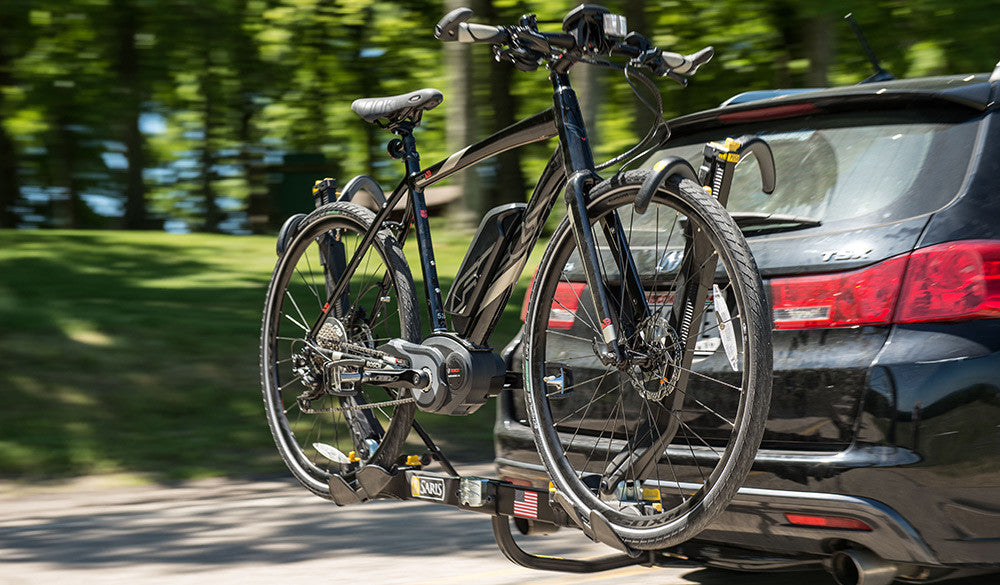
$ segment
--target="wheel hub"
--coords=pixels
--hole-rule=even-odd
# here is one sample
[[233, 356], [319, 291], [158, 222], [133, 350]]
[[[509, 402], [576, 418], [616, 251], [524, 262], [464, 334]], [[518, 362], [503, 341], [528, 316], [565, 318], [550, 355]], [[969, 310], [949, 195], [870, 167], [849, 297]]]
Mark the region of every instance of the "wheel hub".
[[634, 389], [640, 395], [650, 401], [661, 401], [675, 390], [679, 378], [682, 353], [677, 333], [662, 316], [653, 316], [648, 319], [635, 335], [631, 353], [633, 357], [627, 360], [622, 368], [627, 375]]

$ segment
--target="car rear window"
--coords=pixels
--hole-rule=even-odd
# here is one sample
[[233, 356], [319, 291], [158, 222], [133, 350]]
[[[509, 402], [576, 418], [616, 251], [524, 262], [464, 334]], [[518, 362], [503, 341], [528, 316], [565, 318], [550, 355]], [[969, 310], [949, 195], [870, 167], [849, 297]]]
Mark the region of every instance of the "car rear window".
[[728, 207], [729, 211], [784, 214], [816, 219], [823, 223], [816, 230], [855, 228], [907, 219], [939, 209], [956, 196], [967, 173], [980, 119], [955, 112], [918, 110], [901, 112], [884, 111], [810, 116], [799, 118], [746, 123], [687, 135], [672, 140], [669, 147], [653, 156], [652, 163], [666, 155], [677, 155], [689, 160], [696, 169], [701, 164], [703, 143], [753, 133], [764, 138], [773, 150], [777, 175], [777, 189], [769, 196], [761, 190], [758, 165], [753, 156], [746, 156], [736, 168]]

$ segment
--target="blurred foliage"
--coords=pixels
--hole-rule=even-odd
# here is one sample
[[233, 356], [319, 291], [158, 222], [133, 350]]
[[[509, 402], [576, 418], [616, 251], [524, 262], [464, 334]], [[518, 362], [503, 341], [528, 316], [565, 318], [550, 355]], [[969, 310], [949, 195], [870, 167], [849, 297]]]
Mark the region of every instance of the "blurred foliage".
[[[501, 125], [548, 107], [551, 99], [545, 73], [520, 74], [493, 63], [489, 46], [468, 47], [472, 63], [462, 71], [445, 71], [442, 45], [432, 35], [433, 25], [453, 2], [421, 0], [3, 0], [0, 13], [0, 227], [26, 226], [151, 228], [164, 226], [207, 231], [243, 231], [279, 221], [274, 180], [298, 155], [323, 155], [322, 173], [344, 179], [359, 172], [373, 174], [390, 187], [400, 173], [383, 152], [388, 135], [361, 122], [347, 107], [353, 99], [435, 86], [446, 92], [445, 105], [428, 115], [418, 135], [425, 161], [446, 157], [448, 92], [457, 77], [472, 80], [474, 134], [483, 137]], [[991, 70], [1000, 55], [1000, 0], [876, 0], [871, 2], [779, 0], [608, 0], [605, 5], [628, 16], [632, 28], [650, 35], [658, 45], [685, 53], [713, 44], [718, 54], [685, 91], [662, 80], [668, 117], [715, 105], [736, 93], [752, 89], [856, 83], [872, 71], [842, 16], [852, 10], [886, 67], [900, 77]], [[630, 146], [651, 120], [618, 74], [574, 72], [579, 86], [591, 94], [596, 153], [606, 158]], [[525, 177], [537, 176], [549, 147], [536, 147], [478, 170], [487, 203], [524, 197]], [[520, 13], [535, 12], [551, 31], [576, 1], [468, 0], [482, 21], [513, 25]]]

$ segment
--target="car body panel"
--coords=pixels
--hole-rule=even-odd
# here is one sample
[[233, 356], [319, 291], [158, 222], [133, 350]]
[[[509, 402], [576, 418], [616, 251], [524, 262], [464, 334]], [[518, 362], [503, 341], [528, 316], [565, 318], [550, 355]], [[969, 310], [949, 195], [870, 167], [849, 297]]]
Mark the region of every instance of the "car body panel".
[[[867, 549], [890, 561], [923, 566], [1000, 568], [1000, 319], [774, 331], [775, 385], [764, 441], [749, 478], [730, 508], [695, 541], [680, 549], [703, 561], [733, 568], [781, 568], [821, 559], [835, 551], [851, 547]], [[914, 214], [880, 222], [870, 217], [861, 222], [747, 237], [766, 283], [770, 278], [854, 270], [934, 244], [969, 239], [1000, 240], [1000, 117], [995, 108], [998, 80], [979, 74], [874, 83], [841, 88], [787, 92], [760, 100], [745, 95], [725, 106], [672, 120], [673, 142], [731, 127], [746, 128], [753, 112], [770, 112], [765, 125], [776, 119], [794, 125], [796, 118], [856, 111], [912, 111], [934, 106], [976, 120], [976, 133], [969, 156], [953, 169], [959, 178], [935, 202]], [[501, 475], [546, 485], [547, 479], [538, 458], [517, 389], [500, 395], [496, 430], [497, 464]], [[790, 525], [783, 513], [820, 513], [824, 511], [867, 521], [874, 530], [861, 532]], [[697, 366], [714, 369], [725, 360], [720, 348]], [[516, 367], [519, 354], [515, 342], [507, 356]], [[724, 116], [735, 113], [745, 117], [726, 123]]]

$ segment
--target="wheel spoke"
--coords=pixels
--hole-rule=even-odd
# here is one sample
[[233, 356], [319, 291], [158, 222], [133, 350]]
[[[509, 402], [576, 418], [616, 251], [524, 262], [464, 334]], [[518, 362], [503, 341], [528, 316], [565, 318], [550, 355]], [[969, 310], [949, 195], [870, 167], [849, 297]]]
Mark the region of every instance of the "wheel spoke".
[[[317, 218], [298, 228], [303, 235], [294, 247], [285, 251], [269, 287], [262, 344], [264, 398], [279, 451], [295, 477], [313, 492], [329, 498], [329, 475], [357, 470], [359, 465], [376, 464], [389, 467], [394, 463], [410, 429], [415, 406], [410, 401], [385, 400], [386, 393], [381, 387], [358, 385], [355, 397], [341, 399], [326, 392], [323, 384], [331, 383], [326, 367], [337, 343], [346, 342], [372, 347], [398, 335], [412, 342], [419, 341], [419, 317], [403, 308], [417, 306], [411, 278], [396, 240], [378, 235], [352, 275], [331, 275], [326, 272], [349, 258], [367, 229], [370, 214], [354, 205], [338, 203], [341, 213]], [[343, 305], [338, 298], [328, 315], [324, 309], [327, 289], [339, 278], [347, 278]], [[325, 445], [342, 452], [355, 451], [362, 461], [346, 465], [331, 460], [316, 445]], [[323, 319], [334, 328], [324, 328], [315, 339], [305, 340], [311, 324]], [[378, 446], [373, 455], [364, 439], [374, 440]], [[334, 236], [339, 233], [345, 249], [335, 247]], [[293, 394], [295, 398], [281, 401], [284, 394]], [[344, 259], [334, 258], [332, 254], [346, 253]], [[302, 302], [312, 296], [317, 304]], [[401, 296], [408, 299], [405, 304], [398, 303]]]
[[[743, 404], [760, 393], [746, 392], [753, 379], [769, 383], [770, 377], [728, 371], [730, 360], [716, 340], [723, 325], [736, 334], [737, 362], [745, 370], [756, 365], [756, 356], [747, 356], [747, 348], [765, 345], [751, 335], [769, 334], [769, 324], [746, 322], [742, 313], [757, 306], [766, 315], [759, 281], [746, 283], [738, 269], [753, 260], [731, 224], [715, 222], [720, 213], [696, 210], [696, 205], [718, 205], [711, 197], [694, 189], [655, 197], [645, 215], [630, 209], [637, 188], [625, 175], [619, 188], [608, 183], [597, 186], [589, 209], [592, 232], [599, 247], [598, 267], [619, 324], [631, 315], [635, 323], [623, 326], [617, 339], [623, 355], [614, 359], [598, 354], [602, 333], [595, 323], [594, 290], [571, 288], [578, 306], [570, 329], [547, 329], [549, 307], [570, 311], [571, 302], [555, 298], [556, 287], [580, 272], [575, 239], [566, 223], [556, 232], [535, 278], [527, 351], [529, 407], [537, 410], [531, 419], [551, 425], [537, 430], [539, 451], [550, 475], [584, 516], [593, 511], [604, 515], [614, 530], [621, 526], [642, 534], [643, 545], [679, 543], [678, 535], [656, 536], [660, 527], [689, 514], [717, 513], [703, 510], [707, 492], [715, 493], [711, 502], [726, 501], [748, 468], [746, 463], [729, 465], [730, 457], [743, 462], [752, 460], [753, 446], [736, 439], [763, 430], [763, 419], [739, 419], [762, 411], [758, 405], [745, 409]], [[621, 272], [629, 265], [636, 266], [651, 314], [643, 320], [632, 314], [637, 303], [627, 298], [633, 288]], [[692, 291], [708, 282], [718, 287], [732, 313], [721, 321], [712, 305], [724, 301], [698, 292], [705, 306], [681, 307], [693, 297]], [[564, 383], [551, 396], [542, 378], [556, 368], [561, 369]], [[615, 494], [621, 480], [636, 488], [637, 501], [619, 501]], [[706, 488], [692, 492], [679, 487], [687, 481], [700, 481]], [[644, 482], [663, 487], [658, 496], [640, 490]], [[605, 488], [593, 490], [594, 473], [601, 473]], [[597, 225], [608, 217], [607, 228], [620, 224], [620, 232]], [[684, 313], [697, 319], [674, 324]], [[681, 258], [681, 250], [698, 255], [694, 258]]]

